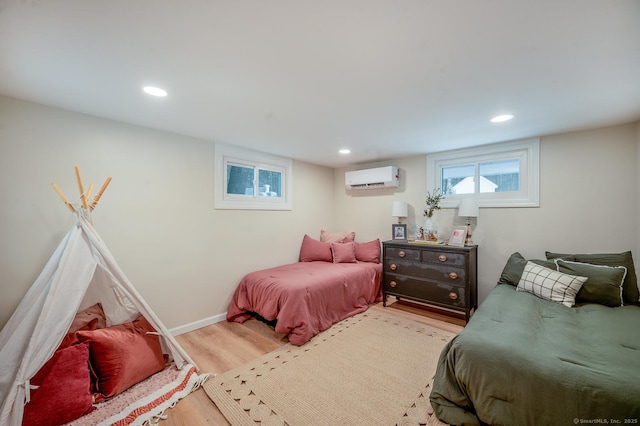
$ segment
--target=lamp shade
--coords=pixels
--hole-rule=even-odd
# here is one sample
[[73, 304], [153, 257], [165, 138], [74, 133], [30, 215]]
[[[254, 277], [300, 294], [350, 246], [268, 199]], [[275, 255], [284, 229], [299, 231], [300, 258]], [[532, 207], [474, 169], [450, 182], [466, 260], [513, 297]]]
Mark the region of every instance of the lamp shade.
[[393, 203], [392, 214], [393, 217], [407, 217], [408, 215], [408, 206], [406, 202], [404, 201], [394, 201]]
[[477, 203], [474, 199], [470, 198], [463, 198], [460, 202], [458, 209], [459, 210], [458, 215], [464, 217], [479, 217], [479, 208]]

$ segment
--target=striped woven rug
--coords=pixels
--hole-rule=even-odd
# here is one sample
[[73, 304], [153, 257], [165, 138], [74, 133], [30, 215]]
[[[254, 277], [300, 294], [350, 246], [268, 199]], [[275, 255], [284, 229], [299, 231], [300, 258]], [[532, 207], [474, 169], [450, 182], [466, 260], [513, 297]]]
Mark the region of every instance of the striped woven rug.
[[209, 374], [198, 374], [195, 367], [189, 364], [178, 370], [173, 363], [164, 369], [132, 387], [126, 391], [107, 401], [97, 404], [96, 409], [90, 413], [64, 426], [114, 426], [137, 425], [155, 425], [159, 419], [166, 418], [167, 410], [173, 407], [182, 399], [200, 387], [208, 378]]
[[289, 425], [293, 426], [324, 425], [397, 425], [441, 424], [435, 417], [428, 398], [440, 351], [454, 334], [395, 315], [389, 312], [367, 311], [336, 324], [300, 347], [288, 344], [243, 366], [210, 378], [203, 386], [207, 394], [232, 425]]

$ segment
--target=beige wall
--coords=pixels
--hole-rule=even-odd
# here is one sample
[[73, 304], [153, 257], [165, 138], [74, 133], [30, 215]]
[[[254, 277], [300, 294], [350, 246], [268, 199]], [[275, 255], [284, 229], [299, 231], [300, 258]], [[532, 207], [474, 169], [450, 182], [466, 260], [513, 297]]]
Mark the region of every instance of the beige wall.
[[[294, 161], [294, 211], [226, 211], [213, 209], [213, 143], [124, 124], [16, 100], [0, 96], [0, 192], [3, 204], [0, 214], [0, 327], [6, 322], [74, 220], [49, 185], [54, 181], [71, 197], [78, 198], [73, 166], [80, 166], [84, 182], [100, 185], [108, 175], [114, 178], [94, 214], [94, 224], [131, 281], [168, 327], [177, 327], [223, 314], [239, 279], [249, 271], [296, 261], [303, 234], [317, 237], [320, 230], [354, 230], [358, 241], [390, 239], [391, 209], [393, 200], [406, 200], [410, 206], [410, 233], [423, 221], [426, 172], [426, 156], [395, 159], [335, 170], [302, 162]], [[632, 249], [638, 259], [640, 187], [637, 166], [640, 162], [640, 123], [541, 138], [540, 208], [483, 209], [474, 225], [474, 241], [479, 244], [479, 291], [481, 301], [493, 287], [509, 254], [518, 250], [526, 257], [543, 257], [545, 250], [570, 251], [619, 251]], [[401, 188], [386, 190], [348, 191], [344, 187], [344, 170], [395, 164], [401, 171]], [[445, 233], [464, 222], [453, 209], [439, 211], [437, 219]]]
[[333, 169], [294, 161], [294, 210], [281, 212], [267, 211], [226, 211], [213, 209], [213, 143], [124, 124], [11, 99], [0, 96], [0, 191], [3, 205], [0, 211], [0, 326], [4, 325], [74, 220], [50, 186], [55, 181], [69, 198], [78, 199], [73, 165], [79, 165], [86, 186], [93, 181], [98, 188], [108, 175], [114, 178], [93, 215], [94, 224], [129, 279], [168, 327], [176, 327], [225, 313], [234, 288], [244, 274], [257, 269], [296, 261], [303, 234], [318, 235], [321, 228], [333, 226]]
[[[481, 302], [495, 284], [509, 255], [517, 250], [527, 258], [542, 258], [545, 251], [595, 252], [632, 250], [638, 260], [638, 226], [637, 215], [639, 192], [637, 169], [640, 138], [637, 123], [593, 130], [541, 137], [540, 158], [540, 208], [481, 208], [479, 218], [473, 220], [473, 240], [479, 247], [479, 297]], [[426, 156], [415, 156], [367, 164], [356, 167], [335, 169], [334, 185], [337, 226], [345, 230], [361, 230], [360, 224], [366, 224], [361, 241], [379, 236], [384, 240], [390, 239], [390, 226], [396, 219], [391, 217], [392, 201], [403, 200], [409, 203], [409, 217], [406, 221], [411, 235], [424, 222], [425, 194], [434, 188], [426, 188]], [[344, 187], [344, 171], [384, 165], [393, 165], [400, 168], [401, 187], [396, 189], [361, 191], [346, 191]], [[465, 221], [457, 216], [457, 209], [444, 209], [436, 213], [436, 218], [445, 234], [450, 233], [452, 225], [463, 225]]]
[[637, 253], [636, 258], [640, 257], [640, 193], [640, 121], [636, 123], [636, 152], [637, 156], [636, 161], [636, 210], [636, 249], [633, 254]]

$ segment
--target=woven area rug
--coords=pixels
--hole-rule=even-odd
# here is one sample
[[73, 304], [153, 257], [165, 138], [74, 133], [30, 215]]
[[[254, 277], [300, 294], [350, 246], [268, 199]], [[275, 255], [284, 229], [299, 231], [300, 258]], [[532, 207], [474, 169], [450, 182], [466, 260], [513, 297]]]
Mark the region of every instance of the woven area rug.
[[95, 426], [156, 425], [158, 420], [167, 418], [166, 411], [176, 405], [178, 401], [197, 389], [207, 380], [209, 374], [198, 374], [194, 366], [189, 364], [179, 370], [173, 364], [113, 398], [97, 405], [94, 411], [64, 426]]
[[397, 425], [441, 424], [435, 417], [428, 398], [439, 355], [444, 346], [455, 334], [384, 312], [370, 310], [336, 324], [300, 347], [288, 344], [241, 367], [210, 378], [202, 387], [232, 425], [262, 426], [273, 425]]

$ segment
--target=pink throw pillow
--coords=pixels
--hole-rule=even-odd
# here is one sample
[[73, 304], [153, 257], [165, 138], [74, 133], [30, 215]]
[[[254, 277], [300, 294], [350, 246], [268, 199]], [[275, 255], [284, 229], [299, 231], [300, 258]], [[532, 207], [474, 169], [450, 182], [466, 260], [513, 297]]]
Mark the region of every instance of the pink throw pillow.
[[81, 341], [89, 342], [91, 366], [97, 378], [97, 389], [96, 402], [100, 402], [114, 396], [163, 369], [165, 365], [165, 361], [158, 335], [147, 333], [156, 331], [143, 316], [140, 316], [132, 322], [92, 331], [78, 331], [77, 334]]
[[355, 252], [355, 244], [352, 242], [343, 243], [335, 242], [331, 242], [331, 249], [333, 256], [333, 263], [357, 263]]
[[[30, 402], [24, 406], [23, 425], [40, 425], [45, 426], [66, 424], [94, 410], [90, 389], [89, 360], [89, 350], [87, 344], [79, 344], [55, 352], [52, 358], [46, 362], [30, 381], [31, 385], [39, 387], [30, 391]], [[22, 403], [20, 400], [15, 403]]]
[[331, 248], [329, 243], [321, 242], [312, 238], [305, 234], [300, 251], [300, 262], [321, 261], [332, 262]]
[[349, 241], [353, 242], [355, 239], [355, 232], [328, 232], [321, 229], [320, 240], [322, 242], [329, 242], [327, 243], [336, 242], [349, 242]]
[[380, 263], [381, 252], [380, 243], [380, 239], [375, 240], [363, 243], [355, 243], [355, 255], [357, 260], [361, 262], [367, 262]]
[[92, 320], [97, 319], [97, 323], [94, 329], [106, 327], [106, 317], [101, 304], [96, 302], [96, 304], [76, 314], [72, 323], [67, 333], [71, 333], [76, 331], [87, 326]]

